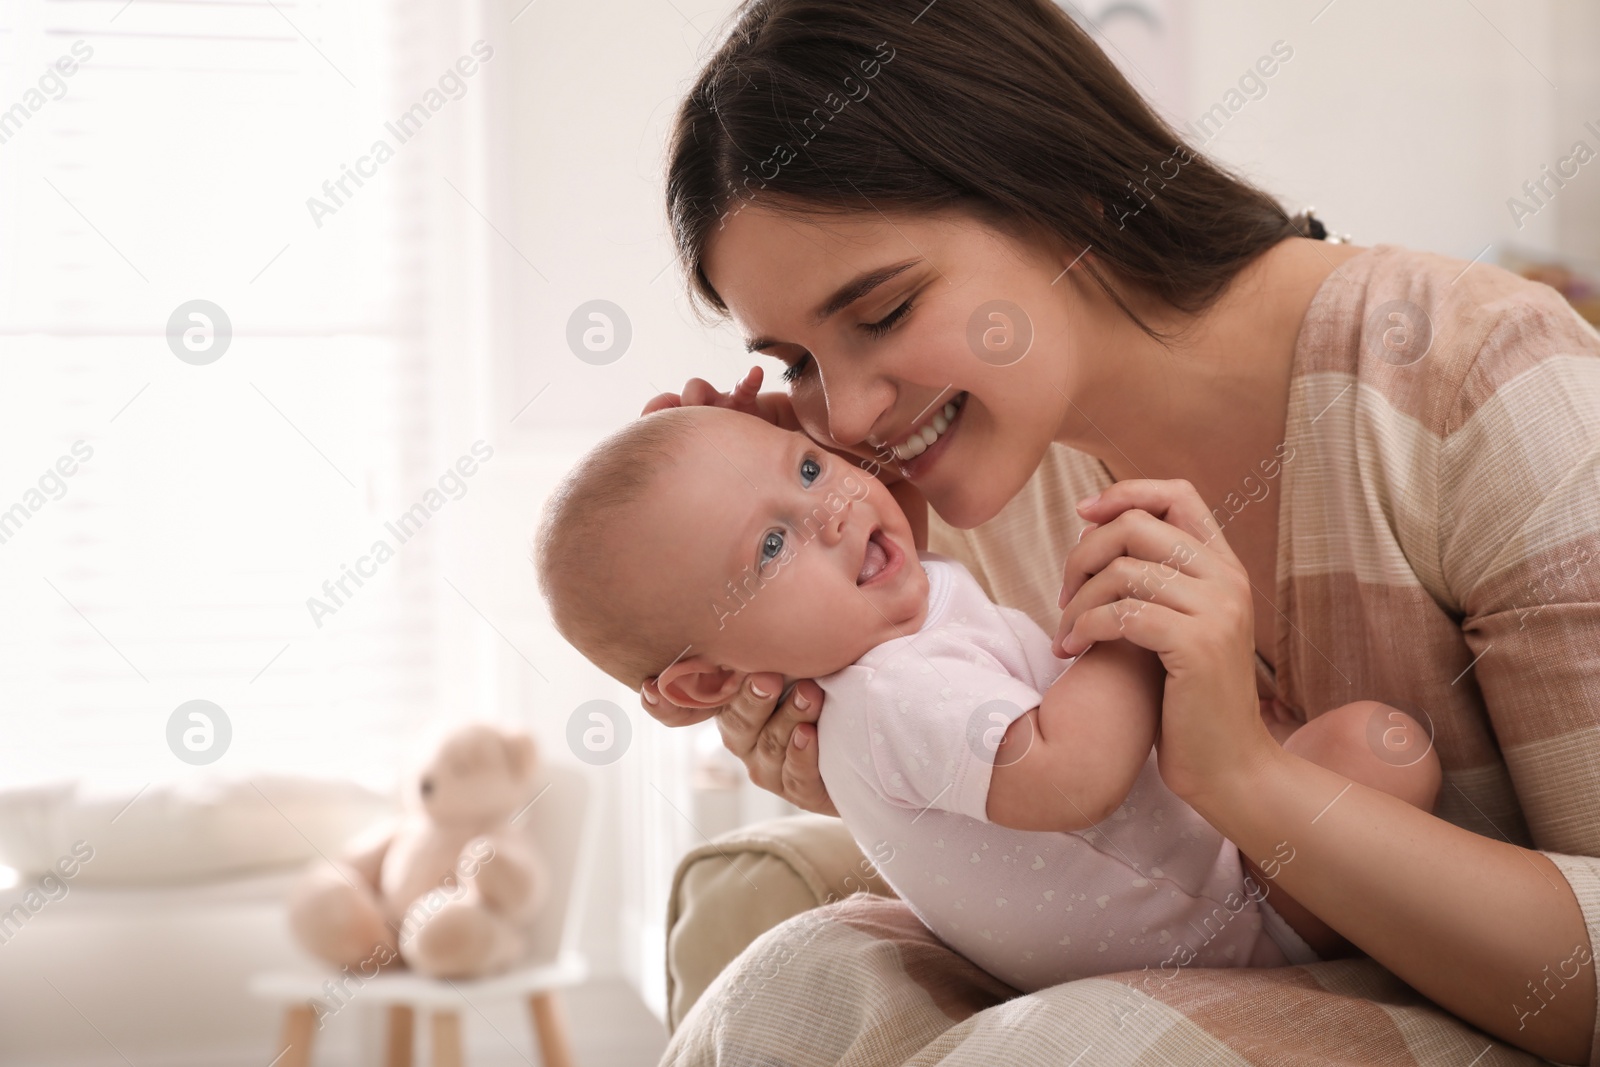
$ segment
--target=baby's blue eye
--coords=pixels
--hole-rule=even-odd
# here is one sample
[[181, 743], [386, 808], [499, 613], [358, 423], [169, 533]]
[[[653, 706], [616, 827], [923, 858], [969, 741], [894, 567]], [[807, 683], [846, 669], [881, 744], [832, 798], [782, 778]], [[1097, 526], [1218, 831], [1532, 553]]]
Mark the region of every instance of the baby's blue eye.
[[802, 482], [806, 487], [810, 486], [821, 473], [821, 466], [814, 457], [808, 456], [803, 460], [801, 467]]
[[763, 539], [760, 554], [760, 564], [764, 566], [772, 561], [782, 554], [786, 543], [783, 532], [778, 530], [768, 531]]

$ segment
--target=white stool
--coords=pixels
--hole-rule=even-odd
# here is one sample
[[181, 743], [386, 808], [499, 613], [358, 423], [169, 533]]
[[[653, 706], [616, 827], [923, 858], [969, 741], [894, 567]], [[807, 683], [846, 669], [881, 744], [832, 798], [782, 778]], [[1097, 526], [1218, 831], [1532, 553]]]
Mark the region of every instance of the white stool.
[[[417, 1012], [429, 1016], [433, 1067], [463, 1067], [460, 1011], [487, 1000], [525, 1001], [544, 1067], [573, 1067], [569, 1032], [558, 991], [586, 979], [588, 966], [576, 947], [590, 850], [594, 835], [590, 782], [584, 770], [572, 764], [547, 764], [540, 772], [539, 797], [516, 821], [547, 859], [550, 881], [545, 902], [534, 923], [527, 962], [511, 972], [471, 981], [438, 980], [403, 971], [380, 973], [351, 992], [347, 1003], [387, 1007], [386, 1067], [412, 1067]], [[327, 969], [260, 973], [249, 983], [252, 994], [287, 1006], [273, 1065], [277, 1067], [309, 1067], [318, 1018], [314, 1003], [326, 997], [325, 983], [341, 974]]]

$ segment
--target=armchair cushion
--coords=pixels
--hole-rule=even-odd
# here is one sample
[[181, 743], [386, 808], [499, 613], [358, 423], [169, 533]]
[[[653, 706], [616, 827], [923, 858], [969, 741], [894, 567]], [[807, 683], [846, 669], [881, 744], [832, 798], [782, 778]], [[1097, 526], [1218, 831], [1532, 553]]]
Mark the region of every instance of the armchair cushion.
[[666, 982], [669, 1029], [675, 1028], [713, 979], [758, 936], [792, 916], [860, 891], [891, 898], [895, 895], [865, 857], [839, 819], [805, 813], [767, 821], [729, 832], [684, 855], [677, 868], [669, 899], [667, 922]]

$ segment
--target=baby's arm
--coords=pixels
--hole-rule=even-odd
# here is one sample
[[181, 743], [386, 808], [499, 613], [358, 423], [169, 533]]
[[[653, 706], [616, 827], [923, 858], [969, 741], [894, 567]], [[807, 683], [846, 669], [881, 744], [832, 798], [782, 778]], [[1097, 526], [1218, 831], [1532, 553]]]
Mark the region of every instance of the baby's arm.
[[1040, 705], [1013, 721], [996, 753], [985, 809], [990, 822], [1016, 829], [1035, 831], [1071, 831], [1089, 828], [1109, 817], [1123, 802], [1146, 761], [1155, 740], [1166, 674], [1157, 654], [1123, 640], [1092, 644], [1047, 690]]

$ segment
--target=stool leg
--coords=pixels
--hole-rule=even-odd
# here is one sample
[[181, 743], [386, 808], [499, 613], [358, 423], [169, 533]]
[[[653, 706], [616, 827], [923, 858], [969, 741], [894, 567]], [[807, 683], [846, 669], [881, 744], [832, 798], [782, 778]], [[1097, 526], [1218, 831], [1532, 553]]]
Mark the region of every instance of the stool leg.
[[535, 1038], [540, 1050], [542, 1067], [572, 1067], [573, 1061], [569, 1031], [563, 1005], [558, 994], [554, 992], [544, 992], [530, 995], [529, 1006]]
[[432, 1067], [462, 1067], [462, 1052], [459, 1016], [455, 1012], [439, 1011], [432, 1014], [432, 1029], [433, 1051]]
[[388, 1029], [386, 1045], [386, 1067], [413, 1067], [414, 1033], [414, 1012], [411, 1007], [403, 1005], [392, 1005], [388, 1011]]
[[312, 1041], [316, 1026], [316, 1015], [310, 1004], [301, 1004], [288, 1007], [284, 1016], [276, 1058], [273, 1062], [277, 1067], [309, 1067]]

